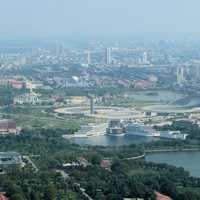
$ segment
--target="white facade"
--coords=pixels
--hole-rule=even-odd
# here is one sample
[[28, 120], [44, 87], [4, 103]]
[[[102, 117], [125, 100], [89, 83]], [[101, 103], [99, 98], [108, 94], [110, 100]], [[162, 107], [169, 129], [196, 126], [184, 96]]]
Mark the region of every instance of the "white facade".
[[31, 104], [35, 105], [35, 104], [39, 103], [39, 99], [37, 94], [33, 93], [26, 93], [28, 94], [21, 95], [14, 98], [14, 104]]

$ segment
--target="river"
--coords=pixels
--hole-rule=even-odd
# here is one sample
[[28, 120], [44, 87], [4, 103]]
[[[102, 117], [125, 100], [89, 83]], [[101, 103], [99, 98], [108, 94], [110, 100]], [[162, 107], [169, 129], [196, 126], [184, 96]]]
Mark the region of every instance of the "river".
[[186, 171], [189, 171], [191, 175], [196, 177], [200, 177], [200, 151], [187, 151], [183, 152], [169, 152], [155, 153], [151, 153], [146, 155], [146, 160], [158, 163], [165, 163], [179, 167], [183, 167]]

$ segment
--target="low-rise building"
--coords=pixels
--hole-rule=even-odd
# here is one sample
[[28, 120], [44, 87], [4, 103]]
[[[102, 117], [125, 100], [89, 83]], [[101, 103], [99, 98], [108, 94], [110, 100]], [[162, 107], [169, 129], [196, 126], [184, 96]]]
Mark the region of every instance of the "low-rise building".
[[3, 194], [5, 193], [0, 193], [0, 200], [10, 200]]
[[14, 120], [10, 119], [4, 119], [0, 120], [0, 135], [9, 134], [17, 134], [18, 130], [17, 132], [16, 122]]
[[100, 166], [105, 169], [107, 170], [111, 170], [111, 166], [112, 164], [110, 160], [105, 160], [105, 159], [101, 161]]
[[20, 154], [16, 152], [0, 152], [0, 170], [4, 172], [8, 172], [14, 168], [17, 167], [24, 167], [25, 164], [24, 164], [21, 154]]
[[[156, 200], [173, 200], [171, 198], [158, 192], [155, 192], [156, 198]], [[145, 200], [142, 198], [123, 198], [123, 200]]]
[[38, 94], [31, 92], [33, 93], [28, 93], [21, 95], [15, 97], [14, 100], [14, 104], [31, 104], [36, 105], [34, 104], [40, 103], [38, 96]]
[[33, 82], [27, 81], [25, 84], [26, 89], [30, 89], [31, 90], [35, 89], [39, 89], [43, 88], [43, 83], [39, 82]]
[[63, 167], [74, 167], [79, 166], [86, 167], [92, 164], [90, 163], [83, 157], [79, 157], [78, 159], [77, 157], [77, 161], [74, 161], [69, 163], [65, 163], [64, 162]]
[[171, 198], [158, 192], [154, 193], [156, 194], [156, 200], [173, 200]]
[[24, 86], [24, 82], [22, 81], [14, 80], [10, 80], [9, 83], [13, 88], [18, 89], [22, 89]]
[[83, 157], [80, 157], [77, 159], [80, 166], [86, 167], [91, 164]]

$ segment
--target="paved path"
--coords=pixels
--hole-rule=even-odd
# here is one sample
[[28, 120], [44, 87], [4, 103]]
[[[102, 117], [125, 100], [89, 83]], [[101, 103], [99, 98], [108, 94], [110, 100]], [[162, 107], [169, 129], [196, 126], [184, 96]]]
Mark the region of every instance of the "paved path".
[[[82, 195], [88, 200], [94, 200], [86, 193], [84, 188], [81, 188], [80, 184], [76, 183], [73, 184], [76, 186], [77, 186]], [[68, 174], [63, 170], [58, 169], [55, 171], [61, 174], [61, 175], [65, 180], [70, 178], [69, 175], [70, 174]]]
[[65, 179], [69, 179], [69, 174], [68, 174], [63, 170], [58, 170], [57, 168], [56, 172], [61, 174], [62, 178], [63, 176], [63, 179], [67, 180]]
[[146, 157], [145, 156], [145, 154], [135, 157], [125, 158], [122, 160], [134, 160], [142, 158]]
[[35, 172], [38, 172], [39, 170], [32, 160], [31, 160], [29, 156], [23, 156], [23, 158], [27, 160], [29, 164], [33, 165], [32, 166], [35, 170]]

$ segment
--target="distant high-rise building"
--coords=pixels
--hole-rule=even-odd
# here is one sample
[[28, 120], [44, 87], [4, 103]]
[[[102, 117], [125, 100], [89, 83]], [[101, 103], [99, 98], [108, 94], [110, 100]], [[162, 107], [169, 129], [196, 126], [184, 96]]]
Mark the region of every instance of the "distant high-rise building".
[[90, 97], [90, 114], [94, 114], [94, 101], [93, 97]]
[[177, 67], [177, 84], [181, 86], [184, 82], [185, 80], [185, 74], [184, 70], [185, 72], [184, 67], [180, 66], [182, 67]]
[[90, 65], [91, 65], [91, 53], [88, 49], [87, 54], [87, 64]]
[[144, 64], [148, 64], [149, 63], [148, 60], [148, 56], [147, 52], [144, 52], [143, 55], [143, 62]]
[[196, 65], [195, 68], [194, 72], [195, 72], [194, 76], [196, 81], [199, 81], [200, 79], [200, 65]]
[[108, 65], [110, 65], [112, 61], [111, 50], [111, 48], [106, 48], [105, 57], [105, 63]]
[[56, 44], [56, 54], [58, 55], [62, 55], [64, 52], [64, 45], [62, 44]]

